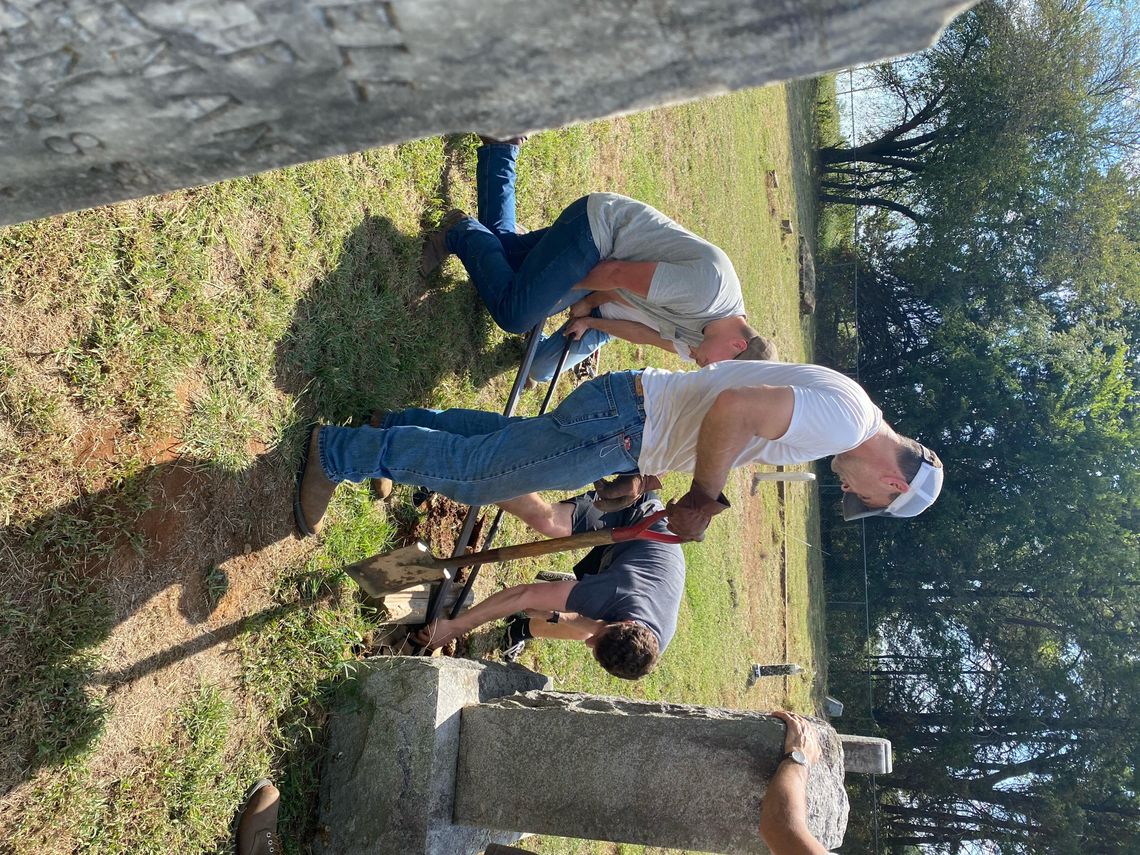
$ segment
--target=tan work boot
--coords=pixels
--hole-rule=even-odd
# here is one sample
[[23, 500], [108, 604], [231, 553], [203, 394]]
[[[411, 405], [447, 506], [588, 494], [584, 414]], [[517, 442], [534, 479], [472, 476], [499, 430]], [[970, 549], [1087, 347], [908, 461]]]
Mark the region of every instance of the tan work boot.
[[276, 787], [267, 779], [262, 779], [255, 784], [242, 811], [237, 830], [236, 849], [237, 855], [282, 855], [284, 850], [277, 834], [277, 819], [280, 794]]
[[[393, 490], [393, 481], [388, 478], [373, 478], [370, 482], [371, 488], [375, 498], [379, 500], [387, 500], [390, 496]], [[374, 428], [380, 428], [388, 411], [376, 410], [371, 414], [370, 421], [370, 426]]]
[[302, 536], [311, 536], [319, 533], [323, 517], [334, 493], [337, 485], [327, 477], [320, 462], [318, 440], [320, 425], [312, 429], [306, 452], [303, 458], [298, 480], [294, 503], [294, 513], [296, 525]]
[[446, 247], [446, 236], [449, 230], [460, 221], [467, 218], [468, 214], [458, 209], [452, 209], [445, 214], [438, 229], [428, 235], [425, 241], [421, 257], [420, 267], [421, 275], [426, 277], [436, 270], [450, 254], [450, 250]]

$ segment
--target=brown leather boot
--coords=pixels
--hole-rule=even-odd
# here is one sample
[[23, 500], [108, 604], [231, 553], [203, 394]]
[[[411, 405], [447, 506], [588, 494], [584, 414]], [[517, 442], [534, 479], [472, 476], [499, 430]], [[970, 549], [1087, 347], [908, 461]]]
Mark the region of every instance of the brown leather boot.
[[422, 252], [420, 266], [421, 275], [426, 277], [436, 270], [450, 254], [450, 250], [446, 247], [446, 235], [453, 226], [468, 216], [465, 212], [458, 209], [452, 209], [445, 214], [438, 228], [427, 236]]
[[277, 833], [277, 819], [280, 794], [276, 787], [267, 779], [262, 779], [255, 784], [242, 811], [237, 830], [236, 851], [237, 855], [281, 855], [284, 851]]
[[[370, 482], [372, 491], [376, 499], [381, 500], [387, 500], [390, 496], [393, 490], [393, 481], [388, 478], [373, 478]], [[388, 411], [376, 410], [371, 414], [370, 421], [370, 426], [374, 428], [380, 428]]]
[[318, 440], [320, 425], [312, 429], [307, 449], [302, 461], [294, 504], [294, 513], [296, 525], [302, 536], [311, 536], [319, 533], [323, 517], [334, 493], [337, 485], [327, 477], [320, 462]]

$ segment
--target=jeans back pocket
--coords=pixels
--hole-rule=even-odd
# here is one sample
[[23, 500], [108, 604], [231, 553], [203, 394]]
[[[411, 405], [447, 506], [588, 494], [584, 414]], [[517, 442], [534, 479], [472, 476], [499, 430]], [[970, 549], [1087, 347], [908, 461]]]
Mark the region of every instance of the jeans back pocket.
[[567, 397], [550, 415], [552, 420], [561, 428], [569, 428], [603, 420], [616, 418], [618, 410], [611, 386], [611, 378], [608, 374], [582, 384]]

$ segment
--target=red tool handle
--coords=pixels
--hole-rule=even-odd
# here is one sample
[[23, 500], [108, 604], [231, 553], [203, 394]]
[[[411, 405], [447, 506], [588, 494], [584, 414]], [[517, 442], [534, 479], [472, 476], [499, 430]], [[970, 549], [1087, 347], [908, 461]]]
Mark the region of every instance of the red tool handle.
[[674, 534], [648, 530], [652, 526], [667, 515], [664, 509], [654, 513], [635, 524], [629, 526], [614, 528], [611, 532], [612, 540], [616, 543], [639, 539], [672, 544], [678, 544], [683, 542], [682, 538]]

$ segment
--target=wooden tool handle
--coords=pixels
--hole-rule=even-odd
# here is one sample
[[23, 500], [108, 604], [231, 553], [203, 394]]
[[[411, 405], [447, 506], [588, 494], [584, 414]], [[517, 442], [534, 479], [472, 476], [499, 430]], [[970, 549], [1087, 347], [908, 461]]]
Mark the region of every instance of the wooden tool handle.
[[455, 568], [539, 556], [559, 552], [614, 543], [611, 530], [603, 529], [597, 531], [587, 532], [561, 537], [502, 547], [475, 553], [442, 559], [436, 559], [433, 565], [439, 567]]

